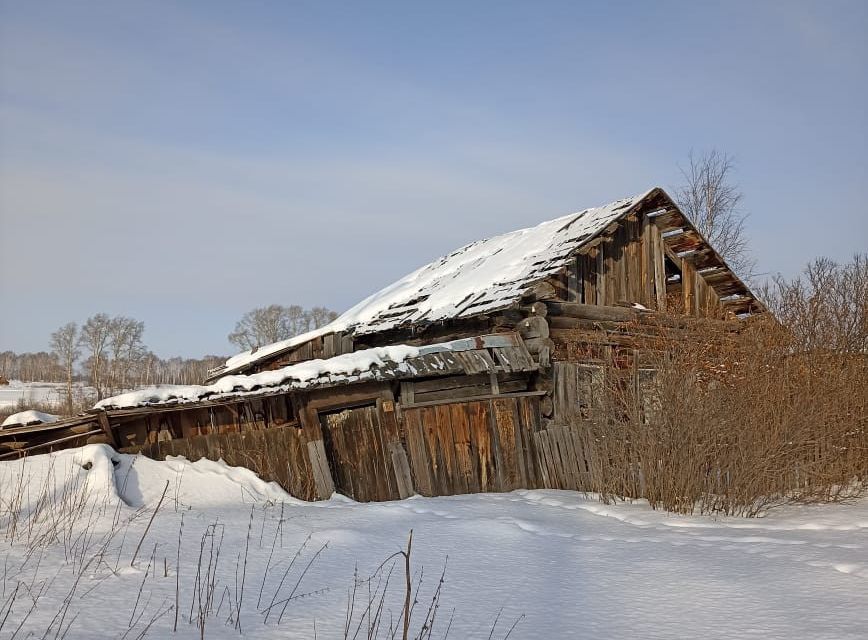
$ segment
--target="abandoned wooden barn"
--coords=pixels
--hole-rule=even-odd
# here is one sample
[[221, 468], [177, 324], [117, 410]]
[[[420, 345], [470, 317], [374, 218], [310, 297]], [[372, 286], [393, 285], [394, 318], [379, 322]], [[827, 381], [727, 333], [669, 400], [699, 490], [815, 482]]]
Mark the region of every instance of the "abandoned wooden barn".
[[569, 427], [579, 407], [590, 401], [595, 367], [619, 359], [631, 364], [638, 385], [641, 381], [643, 337], [674, 313], [680, 317], [672, 326], [696, 317], [733, 325], [764, 308], [659, 187], [643, 194], [468, 245], [416, 271], [365, 300], [324, 328], [232, 357], [200, 386], [150, 388], [102, 400], [91, 413], [50, 425], [0, 431], [0, 457], [104, 440], [123, 451], [140, 451], [148, 456], [184, 455], [192, 459], [203, 456], [249, 467], [303, 499], [327, 498], [336, 490], [359, 501], [396, 499], [414, 494], [437, 495], [543, 487], [582, 489], [590, 452]]

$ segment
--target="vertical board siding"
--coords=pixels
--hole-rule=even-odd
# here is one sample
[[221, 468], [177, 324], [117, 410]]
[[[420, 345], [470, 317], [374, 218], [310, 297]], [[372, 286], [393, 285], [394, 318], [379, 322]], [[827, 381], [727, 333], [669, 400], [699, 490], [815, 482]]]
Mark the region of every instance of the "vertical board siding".
[[317, 497], [313, 479], [313, 470], [310, 464], [306, 444], [300, 430], [294, 427], [275, 427], [267, 430], [208, 434], [155, 442], [127, 450], [131, 452], [136, 451], [155, 459], [163, 460], [167, 456], [182, 456], [193, 462], [199, 459], [224, 460], [229, 466], [244, 466], [254, 471], [264, 480], [277, 482], [294, 497], [305, 500], [312, 500]]
[[504, 398], [489, 400], [460, 402], [432, 407], [403, 409], [408, 458], [416, 491], [428, 496], [481, 492], [506, 491], [537, 486], [536, 455], [533, 433], [539, 429], [539, 401], [537, 397]]
[[360, 502], [398, 499], [400, 495], [393, 459], [394, 449], [390, 450], [391, 442], [379, 406], [371, 405], [322, 415], [321, 420], [325, 450], [337, 491]]

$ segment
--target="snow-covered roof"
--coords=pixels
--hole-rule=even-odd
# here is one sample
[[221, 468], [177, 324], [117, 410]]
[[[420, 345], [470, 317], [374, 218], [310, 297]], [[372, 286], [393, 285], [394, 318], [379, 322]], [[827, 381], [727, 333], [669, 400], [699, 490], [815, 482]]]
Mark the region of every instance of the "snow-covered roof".
[[626, 216], [647, 196], [657, 189], [651, 189], [643, 194], [574, 213], [530, 227], [471, 243], [420, 268], [362, 301], [322, 328], [236, 355], [228, 359], [223, 367], [213, 371], [213, 375], [225, 375], [241, 370], [254, 363], [324, 335], [340, 332], [352, 332], [355, 336], [373, 333], [404, 325], [470, 317], [507, 308], [515, 304], [533, 285], [564, 268], [569, 257], [615, 222]]
[[53, 423], [59, 420], [59, 416], [34, 410], [28, 410], [16, 413], [9, 416], [4, 420], [0, 428], [16, 426], [23, 426], [35, 424]]
[[518, 334], [506, 333], [458, 340], [419, 347], [403, 345], [371, 348], [329, 358], [311, 360], [287, 366], [276, 370], [247, 375], [226, 375], [210, 385], [168, 385], [154, 386], [104, 399], [93, 408], [107, 410], [173, 404], [183, 404], [206, 400], [217, 401], [242, 396], [269, 394], [346, 384], [417, 377], [483, 373], [497, 370], [510, 371], [533, 371], [538, 368]]

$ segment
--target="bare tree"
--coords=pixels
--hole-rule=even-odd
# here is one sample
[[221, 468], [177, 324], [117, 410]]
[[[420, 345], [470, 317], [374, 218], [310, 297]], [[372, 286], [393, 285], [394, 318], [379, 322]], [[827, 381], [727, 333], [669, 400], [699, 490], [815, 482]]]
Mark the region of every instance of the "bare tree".
[[338, 317], [337, 313], [324, 307], [314, 307], [307, 312], [308, 316], [308, 330], [316, 329], [326, 325], [334, 320]]
[[72, 386], [75, 362], [80, 355], [78, 327], [76, 323], [70, 322], [60, 328], [52, 334], [50, 344], [52, 351], [57, 357], [64, 369], [66, 377], [66, 394], [67, 412], [71, 414], [73, 402]]
[[80, 344], [86, 348], [89, 355], [86, 365], [90, 374], [91, 382], [97, 392], [97, 399], [102, 399], [104, 388], [104, 370], [106, 363], [106, 356], [111, 320], [107, 314], [99, 313], [87, 319], [81, 329]]
[[18, 354], [11, 351], [7, 351], [0, 354], [0, 363], [2, 367], [0, 374], [9, 379], [17, 379], [23, 381], [59, 381], [62, 377], [61, 368], [55, 355], [47, 352], [25, 353]]
[[715, 149], [697, 156], [691, 151], [688, 157], [689, 162], [686, 169], [680, 169], [685, 183], [675, 190], [675, 200], [680, 208], [735, 272], [749, 279], [755, 266], [745, 228], [746, 214], [739, 208], [744, 197], [737, 184], [733, 182], [734, 158]]
[[256, 308], [246, 313], [236, 325], [234, 331], [227, 336], [230, 342], [245, 350], [287, 339], [312, 329], [321, 327], [337, 317], [336, 313], [322, 307], [315, 307], [308, 311], [297, 305], [286, 306], [278, 305]]
[[827, 258], [818, 258], [808, 264], [802, 275], [791, 280], [778, 276], [762, 290], [762, 296], [777, 319], [792, 332], [798, 346], [803, 349], [818, 351], [829, 350], [861, 354], [868, 354], [868, 254], [856, 254], [849, 263], [839, 264]]
[[144, 330], [144, 322], [118, 315], [110, 320], [108, 330], [108, 347], [111, 357], [111, 361], [108, 382], [110, 389], [115, 390], [126, 388], [128, 383], [131, 370], [139, 364], [147, 351], [142, 341]]

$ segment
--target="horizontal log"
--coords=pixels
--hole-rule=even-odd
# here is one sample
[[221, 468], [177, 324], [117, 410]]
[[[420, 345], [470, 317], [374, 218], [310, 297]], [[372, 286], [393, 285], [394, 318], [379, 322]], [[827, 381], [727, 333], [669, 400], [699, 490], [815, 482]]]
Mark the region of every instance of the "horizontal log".
[[536, 316], [545, 317], [548, 313], [548, 307], [545, 302], [537, 301], [530, 305], [523, 307], [522, 310], [530, 316]]
[[624, 327], [624, 323], [620, 323], [611, 321], [595, 320], [566, 316], [554, 316], [549, 319], [552, 332], [562, 330], [577, 329], [590, 331], [601, 330], [616, 331]]
[[500, 395], [490, 394], [457, 399], [449, 399], [426, 402], [419, 402], [412, 404], [402, 405], [402, 409], [411, 409], [448, 404], [458, 403], [473, 402], [483, 400], [500, 399], [522, 397], [533, 397], [545, 395], [546, 391], [538, 391], [528, 391], [504, 394]]
[[[564, 316], [592, 320], [619, 322], [627, 322], [634, 321], [637, 317], [637, 312], [631, 308], [564, 302], [547, 302], [549, 315], [557, 317]], [[550, 322], [555, 319], [551, 317]]]
[[733, 319], [727, 320], [690, 316], [679, 316], [651, 311], [640, 311], [629, 307], [593, 305], [579, 303], [547, 302], [549, 313], [547, 320], [552, 328], [591, 328], [588, 324], [570, 322], [574, 320], [594, 321], [596, 328], [619, 329], [621, 324], [630, 322], [650, 327], [685, 329], [720, 330], [730, 332], [738, 332], [746, 326], [744, 321]]
[[[490, 379], [489, 374], [481, 374], [470, 376], [452, 376], [406, 383], [412, 385], [415, 394], [459, 388], [459, 387], [482, 386], [486, 386], [490, 384]], [[504, 382], [521, 379], [525, 379], [526, 374], [499, 374], [498, 380]]]
[[[439, 391], [435, 391], [424, 393], [414, 393], [414, 404], [431, 401], [447, 400], [451, 398], [456, 400], [469, 397], [476, 397], [484, 395], [493, 395], [491, 384], [468, 387], [462, 387]], [[498, 382], [498, 389], [499, 393], [508, 393], [512, 392], [523, 391], [527, 389], [527, 382], [523, 380], [517, 380], [508, 382]]]
[[526, 340], [537, 338], [549, 338], [549, 326], [546, 318], [538, 316], [530, 316], [522, 321], [517, 328], [522, 338]]

